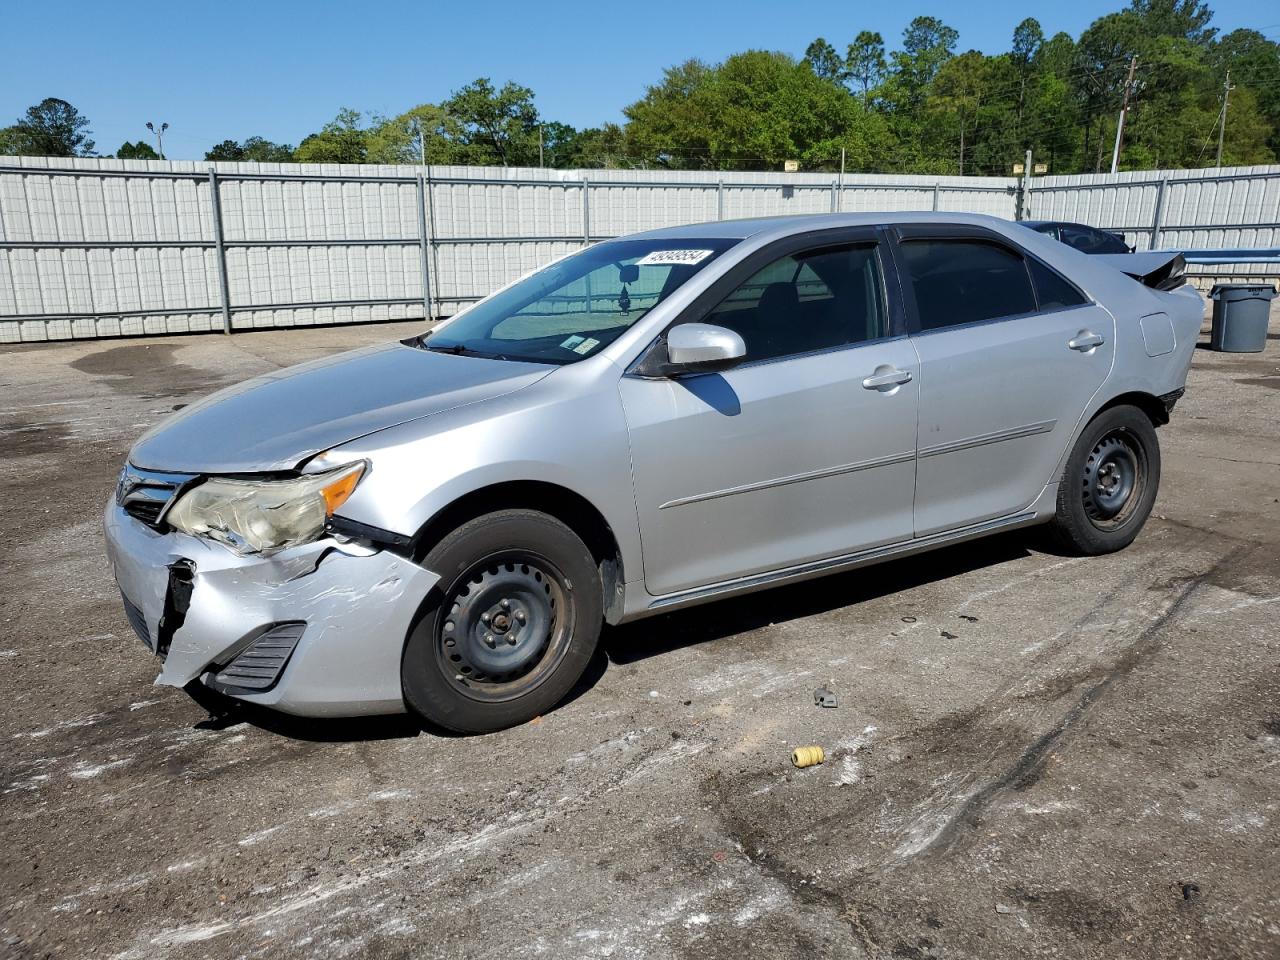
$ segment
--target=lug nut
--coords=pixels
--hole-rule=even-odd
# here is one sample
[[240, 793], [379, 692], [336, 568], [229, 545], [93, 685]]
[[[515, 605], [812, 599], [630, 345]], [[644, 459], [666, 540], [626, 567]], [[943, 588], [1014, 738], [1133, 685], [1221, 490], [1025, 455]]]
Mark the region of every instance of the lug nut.
[[495, 646], [495, 637], [491, 634], [486, 634], [484, 638], [485, 643], [491, 648]]
[[515, 615], [515, 619], [522, 624], [526, 622], [526, 614], [522, 611], [517, 611]]
[[491, 618], [489, 613], [485, 612], [487, 613], [482, 613], [480, 618], [483, 623], [488, 624]]
[[509, 599], [502, 599], [500, 604], [503, 609], [510, 609], [511, 603]]
[[507, 636], [507, 641], [509, 645], [516, 645], [517, 641], [517, 637], [513, 634]]

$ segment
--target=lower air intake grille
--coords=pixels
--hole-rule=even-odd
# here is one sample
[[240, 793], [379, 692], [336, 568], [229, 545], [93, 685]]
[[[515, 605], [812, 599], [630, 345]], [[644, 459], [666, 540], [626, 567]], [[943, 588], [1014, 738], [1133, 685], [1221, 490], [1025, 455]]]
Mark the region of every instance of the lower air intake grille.
[[140, 609], [122, 594], [123, 604], [127, 619], [139, 637], [147, 647], [153, 649], [154, 645], [145, 621], [145, 617]]
[[277, 624], [254, 641], [228, 664], [212, 677], [213, 684], [217, 687], [256, 691], [265, 691], [276, 683], [305, 629], [305, 622]]

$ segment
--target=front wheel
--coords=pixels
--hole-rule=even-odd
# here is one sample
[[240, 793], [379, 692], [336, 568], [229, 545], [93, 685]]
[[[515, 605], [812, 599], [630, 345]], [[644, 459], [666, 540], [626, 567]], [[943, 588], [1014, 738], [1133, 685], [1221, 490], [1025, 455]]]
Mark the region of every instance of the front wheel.
[[1149, 418], [1138, 408], [1126, 405], [1105, 410], [1086, 426], [1071, 453], [1058, 490], [1056, 515], [1051, 525], [1059, 543], [1071, 551], [1087, 555], [1095, 555], [1121, 550], [1134, 540], [1151, 513], [1159, 485], [1161, 466], [1160, 452], [1155, 430]]
[[458, 733], [489, 732], [525, 722], [555, 706], [581, 677], [594, 653], [603, 620], [602, 594], [598, 569], [589, 549], [571, 529], [549, 515], [527, 510], [503, 510], [467, 522], [442, 539], [424, 558], [423, 566], [442, 575], [425, 612], [409, 634], [402, 663], [402, 687], [407, 704], [427, 720]]

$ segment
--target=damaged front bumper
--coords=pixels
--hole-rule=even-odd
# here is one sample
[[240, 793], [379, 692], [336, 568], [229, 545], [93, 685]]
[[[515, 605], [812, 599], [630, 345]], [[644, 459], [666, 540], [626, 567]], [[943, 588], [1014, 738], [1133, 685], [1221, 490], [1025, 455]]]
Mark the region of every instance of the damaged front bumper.
[[399, 666], [405, 639], [418, 608], [439, 576], [396, 554], [326, 539], [268, 556], [238, 556], [220, 544], [175, 532], [159, 532], [124, 512], [113, 500], [105, 510], [106, 549], [132, 625], [149, 648], [164, 660], [157, 683], [181, 687], [194, 679], [242, 700], [305, 716], [344, 716], [404, 712]]

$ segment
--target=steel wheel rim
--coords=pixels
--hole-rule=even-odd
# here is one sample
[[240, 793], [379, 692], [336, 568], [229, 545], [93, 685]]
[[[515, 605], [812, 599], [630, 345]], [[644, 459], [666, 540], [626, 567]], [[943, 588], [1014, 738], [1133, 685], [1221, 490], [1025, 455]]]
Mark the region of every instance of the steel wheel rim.
[[517, 551], [505, 551], [478, 562], [463, 572], [445, 592], [436, 627], [435, 645], [438, 665], [453, 688], [471, 699], [484, 702], [502, 702], [524, 696], [545, 682], [563, 659], [573, 633], [575, 610], [567, 579], [555, 564], [543, 556]]
[[1145, 451], [1128, 430], [1116, 429], [1100, 438], [1087, 457], [1081, 479], [1083, 503], [1086, 515], [1094, 526], [1103, 530], [1114, 530], [1125, 525], [1133, 516], [1145, 485], [1146, 471]]

